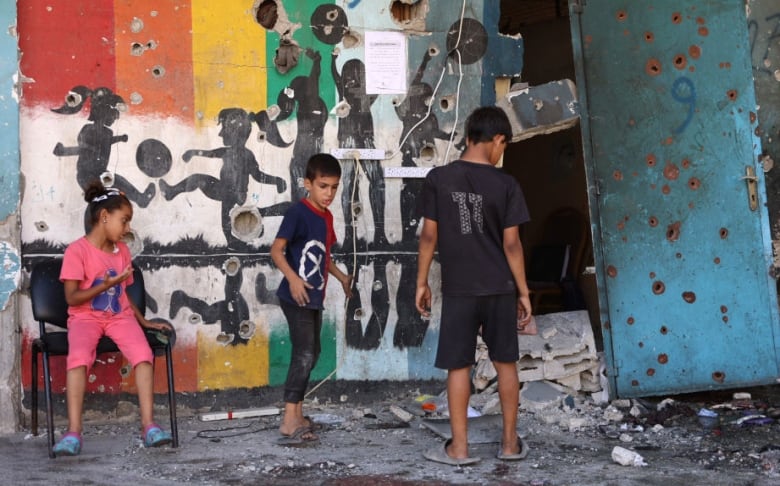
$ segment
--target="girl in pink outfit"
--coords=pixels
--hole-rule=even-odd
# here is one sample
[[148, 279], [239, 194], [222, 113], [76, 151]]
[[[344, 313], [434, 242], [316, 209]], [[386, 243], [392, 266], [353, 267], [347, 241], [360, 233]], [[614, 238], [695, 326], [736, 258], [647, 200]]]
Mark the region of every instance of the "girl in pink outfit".
[[68, 336], [69, 352], [67, 358], [66, 393], [69, 425], [68, 431], [54, 447], [55, 455], [78, 455], [81, 449], [82, 414], [87, 372], [95, 360], [98, 341], [104, 335], [111, 338], [134, 368], [141, 419], [143, 441], [147, 447], [158, 446], [172, 442], [171, 434], [161, 429], [153, 420], [153, 355], [143, 329], [170, 330], [167, 324], [148, 321], [126, 294], [125, 288], [133, 282], [131, 257], [128, 247], [121, 239], [129, 232], [133, 211], [131, 204], [125, 194], [114, 188], [105, 188], [98, 180], [88, 186], [85, 192], [90, 228], [88, 234], [69, 245], [65, 251], [60, 279], [64, 282], [65, 296], [68, 306]]

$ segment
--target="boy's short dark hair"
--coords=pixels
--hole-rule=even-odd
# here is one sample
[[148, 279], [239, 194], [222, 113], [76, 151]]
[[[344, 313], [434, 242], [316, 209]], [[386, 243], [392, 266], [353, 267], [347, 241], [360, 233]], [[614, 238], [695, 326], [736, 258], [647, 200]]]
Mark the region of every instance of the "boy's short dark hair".
[[497, 135], [504, 135], [506, 142], [510, 142], [512, 138], [512, 128], [506, 113], [501, 108], [494, 106], [478, 107], [470, 114], [465, 123], [466, 140], [474, 143], [478, 143], [491, 141]]
[[319, 176], [329, 177], [330, 176], [341, 177], [341, 169], [339, 161], [332, 155], [325, 153], [319, 153], [312, 156], [307, 162], [305, 178], [312, 181]]

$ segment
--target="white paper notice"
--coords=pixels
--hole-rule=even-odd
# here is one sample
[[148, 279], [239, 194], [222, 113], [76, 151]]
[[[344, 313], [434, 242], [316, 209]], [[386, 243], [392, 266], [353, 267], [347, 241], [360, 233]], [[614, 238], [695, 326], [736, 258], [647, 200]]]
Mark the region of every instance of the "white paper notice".
[[407, 66], [406, 37], [403, 33], [397, 32], [367, 31], [365, 35], [366, 94], [389, 94], [406, 93], [406, 74]]

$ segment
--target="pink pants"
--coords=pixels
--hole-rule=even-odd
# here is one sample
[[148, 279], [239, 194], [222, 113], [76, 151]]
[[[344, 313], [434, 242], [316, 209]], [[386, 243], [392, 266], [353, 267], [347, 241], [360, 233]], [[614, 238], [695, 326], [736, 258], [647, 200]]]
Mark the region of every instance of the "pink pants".
[[83, 366], [89, 370], [95, 361], [98, 341], [104, 334], [112, 339], [117, 345], [121, 352], [134, 368], [138, 364], [144, 362], [152, 363], [153, 355], [143, 330], [133, 315], [109, 315], [104, 319], [96, 319], [89, 317], [70, 317], [68, 324], [68, 334], [69, 352], [67, 356], [67, 370]]

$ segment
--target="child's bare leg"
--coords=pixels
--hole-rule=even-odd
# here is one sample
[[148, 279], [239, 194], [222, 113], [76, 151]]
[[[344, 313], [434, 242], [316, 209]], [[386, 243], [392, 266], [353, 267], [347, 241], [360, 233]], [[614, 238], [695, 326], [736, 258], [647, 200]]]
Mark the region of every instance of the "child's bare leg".
[[142, 431], [148, 426], [154, 422], [153, 399], [153, 368], [150, 362], [142, 362], [135, 366], [135, 378], [138, 396]]
[[296, 431], [300, 427], [308, 425], [303, 417], [302, 408], [302, 402], [290, 403], [292, 402], [285, 402], [284, 413], [279, 430], [281, 434], [289, 435]]
[[493, 362], [498, 375], [498, 387], [503, 419], [503, 424], [502, 445], [504, 454], [514, 454], [520, 452], [517, 443], [517, 414], [519, 402], [519, 381], [517, 373], [516, 363], [512, 362], [503, 362]]
[[86, 386], [86, 366], [81, 366], [67, 370], [66, 377], [66, 393], [68, 416], [68, 431], [71, 432], [81, 433], [83, 428], [82, 419], [84, 395]]
[[447, 387], [449, 414], [452, 433], [452, 441], [447, 452], [451, 457], [455, 458], [464, 459], [468, 457], [468, 433], [467, 410], [471, 391], [470, 384], [470, 367], [448, 370]]

